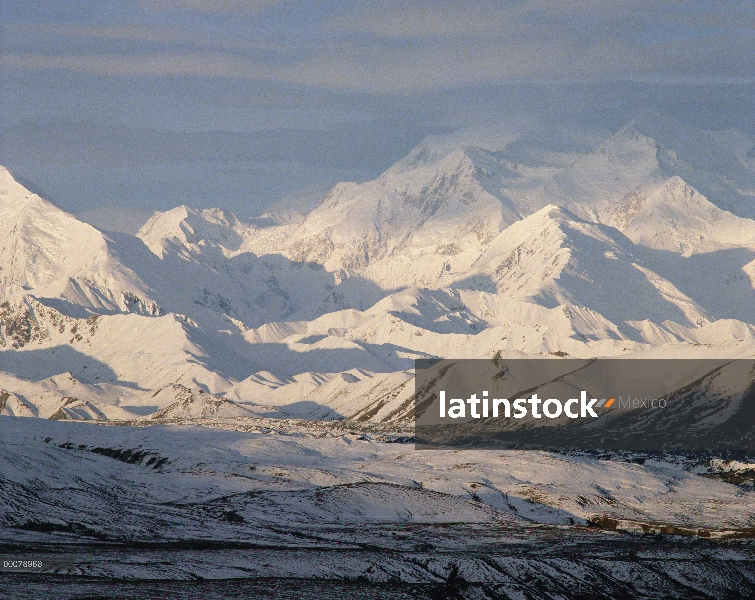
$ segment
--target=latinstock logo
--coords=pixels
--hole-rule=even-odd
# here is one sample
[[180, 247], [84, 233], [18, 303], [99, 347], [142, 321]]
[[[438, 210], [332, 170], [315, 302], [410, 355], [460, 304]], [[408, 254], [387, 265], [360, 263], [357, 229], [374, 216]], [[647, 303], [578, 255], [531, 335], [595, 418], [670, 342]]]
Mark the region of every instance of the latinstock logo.
[[578, 398], [571, 398], [565, 401], [555, 398], [541, 399], [535, 393], [529, 398], [520, 398], [511, 401], [505, 398], [489, 398], [489, 391], [483, 390], [479, 398], [475, 392], [466, 400], [459, 398], [449, 398], [447, 410], [446, 390], [439, 390], [439, 418], [464, 419], [469, 415], [473, 419], [499, 418], [500, 417], [522, 419], [528, 416], [537, 419], [542, 418], [557, 419], [563, 415], [571, 419], [599, 417], [598, 410], [611, 408], [616, 401], [618, 407], [640, 409], [664, 409], [668, 404], [666, 398], [641, 398], [629, 395], [625, 399], [621, 396], [608, 398], [588, 398], [588, 392], [581, 390]]
[[483, 390], [480, 398], [473, 394], [465, 401], [459, 398], [450, 398], [449, 407], [446, 411], [446, 390], [439, 390], [439, 418], [464, 419], [467, 414], [466, 405], [469, 405], [469, 415], [474, 419], [503, 417], [508, 418], [523, 419], [529, 415], [534, 419], [544, 418], [557, 419], [563, 415], [573, 419], [590, 417], [595, 418], [599, 416], [595, 409], [609, 408], [614, 404], [616, 398], [588, 399], [587, 391], [580, 391], [580, 398], [571, 398], [564, 402], [555, 398], [541, 399], [535, 393], [528, 399], [519, 398], [510, 402], [507, 398], [497, 398], [489, 399], [489, 392]]
[[415, 436], [417, 449], [446, 448], [498, 448], [595, 450], [742, 452], [755, 452], [755, 360], [650, 359], [505, 359], [497, 356], [492, 360], [461, 360], [447, 359], [419, 360], [415, 362]]

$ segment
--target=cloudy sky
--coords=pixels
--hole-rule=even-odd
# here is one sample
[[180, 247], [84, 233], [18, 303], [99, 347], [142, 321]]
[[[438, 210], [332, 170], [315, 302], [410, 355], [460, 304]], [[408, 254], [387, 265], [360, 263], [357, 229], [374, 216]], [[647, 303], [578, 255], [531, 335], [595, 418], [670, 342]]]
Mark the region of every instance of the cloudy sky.
[[226, 206], [244, 215], [257, 214], [283, 197], [290, 204], [309, 202], [335, 181], [371, 179], [428, 135], [470, 126], [485, 127], [503, 122], [524, 129], [568, 125], [598, 134], [619, 127], [643, 108], [659, 108], [681, 119], [714, 128], [736, 127], [755, 134], [755, 4], [751, 1], [542, 0], [480, 1], [373, 0], [369, 2], [257, 0], [35, 0], [4, 0], [0, 5], [0, 161], [31, 187], [74, 213], [119, 212], [138, 221], [147, 211], [180, 205]]

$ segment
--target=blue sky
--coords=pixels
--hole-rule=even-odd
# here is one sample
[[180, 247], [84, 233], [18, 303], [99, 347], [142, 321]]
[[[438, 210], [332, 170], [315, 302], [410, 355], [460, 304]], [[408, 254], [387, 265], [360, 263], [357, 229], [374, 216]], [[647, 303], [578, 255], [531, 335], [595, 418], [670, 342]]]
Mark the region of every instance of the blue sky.
[[658, 107], [679, 117], [712, 127], [738, 127], [752, 134], [755, 81], [755, 6], [754, 2], [611, 0], [434, 1], [302, 2], [271, 0], [3, 1], [0, 11], [0, 162], [66, 209], [78, 213], [104, 206], [140, 215], [182, 203], [201, 206], [224, 205], [244, 215], [257, 214], [282, 196], [311, 198], [339, 179], [371, 179], [427, 135], [472, 125], [496, 123], [577, 125], [597, 132], [616, 128], [645, 107]]

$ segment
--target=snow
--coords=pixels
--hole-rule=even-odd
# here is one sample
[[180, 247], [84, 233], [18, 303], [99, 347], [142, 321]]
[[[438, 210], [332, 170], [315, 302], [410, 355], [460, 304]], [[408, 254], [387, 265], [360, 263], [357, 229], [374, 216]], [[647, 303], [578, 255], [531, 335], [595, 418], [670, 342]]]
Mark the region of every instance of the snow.
[[[314, 524], [421, 523], [526, 523], [576, 524], [601, 516], [632, 521], [721, 530], [752, 527], [751, 496], [735, 486], [695, 474], [668, 463], [639, 464], [555, 455], [532, 451], [408, 451], [404, 444], [375, 440], [375, 434], [343, 427], [324, 437], [301, 421], [283, 421], [284, 429], [276, 434], [263, 431], [281, 420], [253, 419], [234, 417], [209, 422], [215, 426], [159, 425], [143, 428], [109, 427], [103, 440], [103, 426], [1, 417], [0, 426], [3, 443], [0, 476], [9, 490], [0, 514], [5, 537], [28, 519], [51, 522], [72, 520], [92, 530], [146, 541], [190, 536], [196, 539], [240, 539], [252, 528]], [[75, 480], [75, 488], [100, 490], [101, 502], [86, 503], [86, 495], [72, 494], [55, 508], [43, 506], [45, 496]], [[234, 511], [246, 525], [216, 523], [214, 528], [199, 527], [203, 512], [222, 499], [222, 512]], [[25, 492], [32, 476], [37, 480], [34, 493]], [[35, 463], [33, 473], [19, 467]], [[130, 516], [136, 509], [142, 514], [136, 521]]]

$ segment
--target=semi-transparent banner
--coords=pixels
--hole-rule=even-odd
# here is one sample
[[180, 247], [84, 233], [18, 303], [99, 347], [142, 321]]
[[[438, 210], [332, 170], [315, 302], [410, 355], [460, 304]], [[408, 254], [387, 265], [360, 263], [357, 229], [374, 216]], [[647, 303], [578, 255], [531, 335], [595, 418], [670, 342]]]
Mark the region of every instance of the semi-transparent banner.
[[415, 435], [417, 448], [508, 448], [554, 450], [722, 453], [750, 455], [755, 449], [755, 359], [515, 359], [496, 358], [492, 359], [444, 359], [415, 361]]

